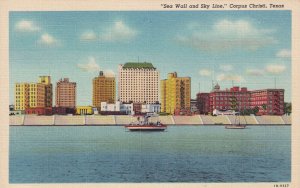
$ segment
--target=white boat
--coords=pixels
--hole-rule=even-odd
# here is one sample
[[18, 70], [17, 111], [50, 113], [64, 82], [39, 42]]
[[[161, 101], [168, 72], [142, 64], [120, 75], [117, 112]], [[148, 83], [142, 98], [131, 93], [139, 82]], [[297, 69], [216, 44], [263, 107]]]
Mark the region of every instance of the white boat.
[[129, 125], [125, 125], [125, 129], [126, 128], [131, 131], [163, 131], [168, 128], [167, 127], [167, 126], [163, 124], [159, 121], [158, 120], [154, 122], [150, 122], [149, 119], [151, 117], [155, 117], [155, 115], [153, 114], [149, 114], [149, 113], [142, 118], [139, 116], [137, 117], [137, 121], [135, 122], [130, 123]]

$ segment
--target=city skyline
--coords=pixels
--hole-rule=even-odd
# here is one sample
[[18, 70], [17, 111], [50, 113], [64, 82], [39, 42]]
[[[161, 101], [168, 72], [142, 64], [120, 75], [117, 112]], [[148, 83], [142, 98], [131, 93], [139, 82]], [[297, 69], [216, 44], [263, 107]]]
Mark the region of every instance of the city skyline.
[[212, 80], [219, 83], [222, 89], [230, 88], [232, 84], [248, 88], [250, 90], [270, 88], [279, 88], [285, 89], [285, 98], [286, 102], [291, 102], [291, 61], [290, 57], [291, 39], [291, 11], [245, 11], [241, 12], [233, 11], [203, 12], [199, 11], [187, 12], [106, 12], [10, 12], [10, 104], [14, 102], [14, 83], [19, 82], [35, 82], [38, 75], [49, 75], [55, 84], [59, 79], [67, 77], [78, 84], [77, 105], [92, 105], [92, 79], [98, 75], [101, 69], [109, 76], [118, 74], [118, 65], [128, 62], [151, 62], [160, 73], [159, 80], [166, 79], [168, 73], [176, 71], [180, 76], [191, 76], [191, 98], [196, 98], [196, 92], [209, 92], [212, 88]]

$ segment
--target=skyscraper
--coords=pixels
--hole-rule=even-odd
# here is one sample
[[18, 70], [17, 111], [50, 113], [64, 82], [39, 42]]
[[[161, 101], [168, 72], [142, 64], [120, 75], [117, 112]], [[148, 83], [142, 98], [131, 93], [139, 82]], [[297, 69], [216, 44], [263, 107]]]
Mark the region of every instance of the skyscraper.
[[39, 78], [39, 82], [37, 83], [43, 84], [45, 88], [45, 106], [43, 107], [52, 107], [53, 103], [53, 92], [51, 80], [50, 76], [40, 76]]
[[16, 83], [15, 86], [15, 110], [24, 110], [29, 107], [29, 84], [27, 83]]
[[30, 83], [29, 86], [29, 107], [32, 108], [41, 108], [46, 107], [46, 89], [44, 84], [38, 83]]
[[164, 80], [161, 80], [161, 111], [164, 112], [168, 113], [173, 114], [177, 111], [185, 110], [186, 111], [190, 111], [191, 91], [191, 78], [189, 77], [177, 77], [177, 73], [175, 71], [174, 73], [170, 73], [168, 74], [168, 78]]
[[147, 104], [151, 104], [155, 103], [159, 101], [158, 94], [159, 85], [158, 84], [159, 77], [159, 73], [154, 66], [150, 63], [145, 62], [143, 63], [127, 63], [119, 65], [118, 76], [118, 97], [121, 102], [127, 102], [142, 103], [146, 102]]
[[63, 78], [65, 79], [60, 79], [56, 86], [56, 107], [62, 107], [71, 108], [75, 108], [76, 106], [76, 83], [74, 82], [69, 82], [69, 79], [67, 78]]
[[108, 77], [103, 74], [103, 71], [99, 71], [99, 76], [94, 78], [93, 81], [93, 106], [97, 107], [101, 107], [101, 102], [107, 102], [114, 103], [115, 101], [116, 86], [115, 79], [114, 77]]

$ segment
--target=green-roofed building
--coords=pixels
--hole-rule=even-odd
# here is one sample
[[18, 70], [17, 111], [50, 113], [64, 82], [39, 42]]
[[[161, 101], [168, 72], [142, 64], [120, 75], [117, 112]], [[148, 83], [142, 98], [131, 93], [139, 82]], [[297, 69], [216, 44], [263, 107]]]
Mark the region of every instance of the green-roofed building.
[[131, 69], [129, 68], [138, 69], [157, 69], [151, 64], [153, 63], [144, 62], [142, 63], [128, 62], [123, 65], [123, 69]]
[[118, 97], [121, 102], [127, 102], [142, 103], [146, 102], [148, 104], [153, 104], [159, 101], [158, 93], [159, 85], [159, 73], [156, 69], [151, 63], [147, 62], [128, 62], [123, 65], [119, 65], [118, 76]]

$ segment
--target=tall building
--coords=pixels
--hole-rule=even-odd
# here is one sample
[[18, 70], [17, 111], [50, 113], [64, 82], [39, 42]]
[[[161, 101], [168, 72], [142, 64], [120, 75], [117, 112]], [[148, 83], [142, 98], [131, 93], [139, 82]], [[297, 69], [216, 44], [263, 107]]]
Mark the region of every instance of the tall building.
[[198, 109], [200, 114], [208, 114], [210, 111], [209, 97], [210, 93], [198, 93], [197, 96], [197, 107]]
[[159, 100], [158, 92], [159, 94], [159, 73], [154, 66], [150, 63], [145, 62], [143, 63], [127, 63], [119, 65], [118, 76], [118, 96], [120, 101], [123, 102], [143, 103], [152, 104], [157, 103]]
[[93, 81], [93, 106], [97, 107], [101, 107], [101, 102], [107, 102], [114, 103], [115, 101], [116, 86], [115, 79], [114, 77], [108, 77], [104, 76], [103, 71], [99, 71], [99, 76], [94, 78]]
[[52, 93], [52, 86], [50, 76], [40, 76], [38, 82], [39, 83], [16, 83], [15, 86], [15, 105], [16, 110], [25, 110], [28, 108], [39, 108], [52, 107], [52, 98], [53, 94]]
[[39, 82], [37, 83], [43, 84], [45, 88], [45, 106], [43, 107], [52, 107], [53, 105], [53, 92], [51, 80], [50, 76], [40, 76], [39, 78]]
[[15, 110], [22, 110], [22, 111], [29, 107], [29, 84], [27, 83], [16, 83], [15, 86]]
[[214, 88], [210, 93], [198, 93], [197, 96], [198, 104], [198, 108], [201, 114], [211, 113], [215, 110], [233, 110], [241, 112], [241, 111], [246, 110], [257, 108], [258, 110], [257, 115], [284, 115], [284, 89], [266, 89], [250, 91], [245, 87], [240, 88], [236, 86], [229, 89], [221, 90], [219, 85], [217, 84]]
[[168, 75], [168, 79], [162, 80], [161, 81], [161, 111], [167, 113], [174, 114], [176, 110], [177, 111], [190, 111], [191, 91], [191, 78], [189, 77], [177, 77], [177, 73], [175, 72], [173, 73], [169, 73]]
[[60, 79], [56, 86], [56, 107], [75, 108], [76, 106], [76, 83], [74, 82], [69, 82], [69, 79], [67, 78], [63, 78], [65, 79]]
[[30, 83], [29, 86], [29, 107], [31, 108], [35, 108], [46, 107], [46, 89], [44, 84], [38, 83]]

